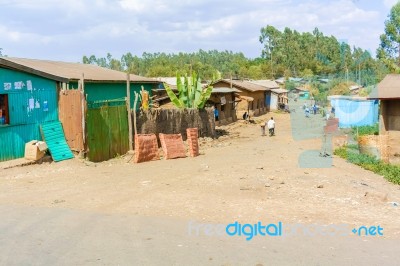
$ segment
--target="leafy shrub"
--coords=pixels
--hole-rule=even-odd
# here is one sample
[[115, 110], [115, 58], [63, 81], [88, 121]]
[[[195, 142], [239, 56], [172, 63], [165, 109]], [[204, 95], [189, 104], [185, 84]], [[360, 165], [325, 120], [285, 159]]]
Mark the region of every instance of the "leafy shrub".
[[334, 154], [344, 159], [347, 159], [348, 162], [358, 165], [367, 170], [371, 171], [375, 173], [383, 176], [389, 181], [395, 184], [400, 184], [400, 166], [393, 165], [385, 163], [381, 161], [374, 157], [364, 154], [357, 154], [352, 151], [347, 147], [342, 147], [335, 150]]
[[358, 136], [369, 135], [378, 135], [379, 133], [379, 123], [377, 123], [374, 125], [366, 126], [352, 127], [352, 134], [355, 136], [357, 136], [357, 132], [358, 132]]

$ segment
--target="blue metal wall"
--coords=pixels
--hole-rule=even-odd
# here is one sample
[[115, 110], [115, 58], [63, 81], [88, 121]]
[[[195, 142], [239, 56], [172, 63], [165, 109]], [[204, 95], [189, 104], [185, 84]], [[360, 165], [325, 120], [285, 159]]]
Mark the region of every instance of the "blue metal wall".
[[331, 100], [331, 104], [335, 109], [335, 117], [339, 118], [339, 127], [344, 128], [349, 128], [353, 126], [358, 126], [373, 125], [378, 122], [378, 100], [357, 100], [347, 99], [335, 98]]
[[8, 94], [9, 110], [9, 117], [10, 123], [7, 125], [0, 125], [0, 161], [8, 160], [23, 157], [25, 143], [34, 139], [41, 139], [39, 132], [39, 125], [44, 122], [51, 121], [58, 121], [58, 104], [57, 97], [56, 82], [37, 76], [17, 71], [0, 68], [0, 94]]

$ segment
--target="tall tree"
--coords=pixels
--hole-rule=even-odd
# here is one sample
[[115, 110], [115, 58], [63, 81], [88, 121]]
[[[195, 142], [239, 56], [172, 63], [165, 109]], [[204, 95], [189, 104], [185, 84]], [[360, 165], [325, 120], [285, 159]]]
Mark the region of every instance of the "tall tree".
[[281, 32], [274, 27], [270, 25], [267, 25], [267, 26], [261, 29], [261, 35], [259, 39], [260, 42], [264, 45], [264, 49], [262, 49], [262, 57], [267, 59], [270, 61], [271, 67], [271, 76], [273, 79], [274, 75], [274, 62], [278, 62], [277, 61], [279, 54], [274, 52], [276, 47], [278, 51], [278, 49], [281, 41], [281, 36], [282, 36]]
[[380, 59], [393, 71], [399, 72], [400, 62], [400, 2], [399, 2], [393, 6], [390, 11], [388, 18], [385, 22], [385, 33], [380, 36], [380, 42], [381, 40], [380, 46], [377, 51], [377, 55], [379, 59]]

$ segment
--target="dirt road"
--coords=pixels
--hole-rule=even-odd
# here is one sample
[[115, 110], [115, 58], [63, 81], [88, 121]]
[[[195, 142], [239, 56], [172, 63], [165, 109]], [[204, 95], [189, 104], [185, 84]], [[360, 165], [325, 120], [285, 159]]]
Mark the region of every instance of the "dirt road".
[[[261, 137], [259, 125], [239, 122], [219, 129], [223, 136], [213, 141], [201, 140], [201, 157], [133, 164], [128, 156], [97, 164], [78, 160], [8, 169], [0, 171], [0, 210], [2, 217], [0, 224], [0, 264], [53, 264], [125, 265], [129, 264], [156, 265], [164, 264], [187, 265], [269, 265], [273, 264], [324, 265], [350, 264], [355, 265], [397, 265], [400, 246], [400, 206], [396, 207], [393, 202], [400, 203], [400, 187], [389, 183], [382, 177], [348, 163], [340, 158], [322, 158], [325, 166], [327, 162], [333, 166], [325, 168], [301, 168], [304, 164], [299, 163], [300, 153], [309, 150], [321, 150], [322, 138], [295, 138], [289, 114], [273, 114], [277, 125], [275, 137]], [[247, 242], [244, 237], [208, 236], [201, 229], [192, 231], [189, 224], [202, 225], [230, 224], [236, 221], [241, 224], [262, 222], [266, 223], [299, 224], [306, 227], [312, 224], [336, 226], [343, 223], [348, 231], [347, 236], [305, 236], [302, 230], [292, 237], [278, 238], [257, 236]], [[383, 236], [359, 236], [351, 232], [352, 228], [379, 226], [383, 229]], [[309, 128], [322, 122], [321, 116], [312, 116], [306, 121], [299, 115], [291, 118]], [[308, 161], [322, 160], [312, 152]], [[269, 114], [256, 119], [263, 122], [269, 118]], [[16, 249], [23, 255], [16, 256]]]

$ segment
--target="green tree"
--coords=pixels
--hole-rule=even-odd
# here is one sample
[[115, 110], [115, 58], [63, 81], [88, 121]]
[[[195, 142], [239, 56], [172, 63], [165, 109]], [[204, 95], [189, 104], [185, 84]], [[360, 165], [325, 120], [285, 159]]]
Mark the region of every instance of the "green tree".
[[399, 72], [400, 62], [400, 2], [399, 2], [393, 6], [390, 11], [388, 18], [385, 22], [385, 33], [380, 36], [380, 46], [377, 51], [377, 57], [383, 61], [392, 71]]
[[271, 68], [271, 72], [270, 74], [271, 78], [274, 78], [274, 64], [277, 63], [280, 56], [279, 51], [280, 53], [279, 48], [281, 40], [281, 32], [274, 27], [270, 25], [267, 25], [267, 26], [261, 29], [261, 34], [259, 38], [260, 43], [264, 45], [264, 47], [262, 50], [262, 57], [265, 58], [270, 61]]

